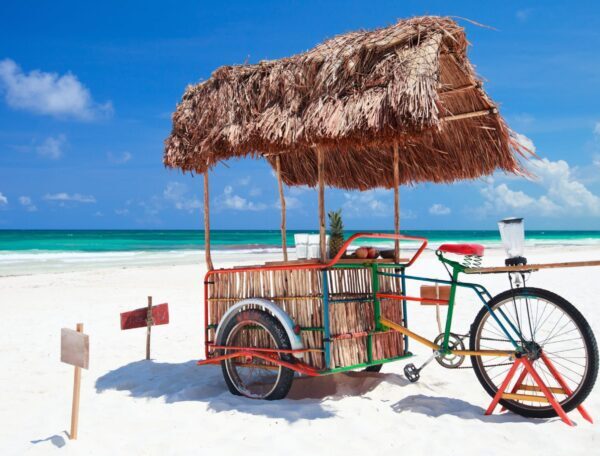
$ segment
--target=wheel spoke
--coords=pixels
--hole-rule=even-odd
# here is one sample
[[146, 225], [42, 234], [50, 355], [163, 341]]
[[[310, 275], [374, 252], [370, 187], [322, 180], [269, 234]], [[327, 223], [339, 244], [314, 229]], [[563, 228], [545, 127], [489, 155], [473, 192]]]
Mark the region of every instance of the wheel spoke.
[[[552, 340], [556, 338], [556, 337], [560, 337], [572, 333], [570, 332], [578, 331], [578, 328], [574, 328], [572, 329], [564, 332], [558, 333], [555, 335], [550, 339], [547, 340]], [[545, 345], [549, 342], [545, 342], [544, 345]], [[577, 338], [580, 339], [582, 338]]]
[[544, 344], [550, 337], [559, 323], [563, 318], [565, 314], [563, 313], [562, 312], [558, 321], [557, 321], [552, 329], [548, 334], [549, 334], [546, 338], [541, 344], [543, 346]]
[[571, 341], [580, 340], [582, 339], [579, 337], [575, 337], [577, 338], [574, 338], [562, 340], [550, 342], [548, 342], [543, 346], [557, 343], [562, 343]]

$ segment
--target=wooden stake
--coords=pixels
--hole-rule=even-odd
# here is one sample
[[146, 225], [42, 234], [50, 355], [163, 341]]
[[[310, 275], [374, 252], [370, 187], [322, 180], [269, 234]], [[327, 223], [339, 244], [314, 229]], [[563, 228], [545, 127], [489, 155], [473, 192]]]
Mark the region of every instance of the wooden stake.
[[151, 328], [153, 324], [152, 311], [152, 297], [148, 295], [148, 301], [147, 316], [146, 320], [147, 324], [147, 328], [146, 351], [146, 360], [150, 360], [151, 335]]
[[[78, 366], [74, 366], [74, 380], [73, 395], [72, 406], [71, 425], [70, 432], [69, 436], [70, 440], [76, 440], [78, 435], [78, 427], [79, 411], [80, 397], [81, 375], [81, 368]], [[83, 334], [83, 323], [77, 323], [76, 327], [76, 331]]]
[[324, 190], [325, 185], [324, 182], [324, 153], [322, 148], [317, 147], [317, 160], [318, 182], [318, 193], [319, 215], [321, 262], [326, 262], [326, 236], [325, 213]]
[[281, 170], [280, 157], [278, 154], [276, 157], [276, 168], [281, 208], [281, 231], [282, 241], [283, 259], [286, 263], [288, 260], [287, 248], [286, 229], [286, 204], [284, 195], [283, 186], [281, 175]]
[[[394, 192], [394, 233], [398, 236], [400, 233], [400, 212], [399, 189], [400, 184], [399, 169], [399, 147], [397, 141], [394, 144], [393, 156], [393, 160]], [[399, 240], [395, 240], [394, 258], [395, 262], [399, 264], [400, 256], [400, 244]]]
[[209, 198], [209, 192], [208, 169], [204, 174], [204, 218], [205, 240], [205, 260], [207, 268], [209, 271], [214, 269], [211, 256], [210, 241], [210, 221]]

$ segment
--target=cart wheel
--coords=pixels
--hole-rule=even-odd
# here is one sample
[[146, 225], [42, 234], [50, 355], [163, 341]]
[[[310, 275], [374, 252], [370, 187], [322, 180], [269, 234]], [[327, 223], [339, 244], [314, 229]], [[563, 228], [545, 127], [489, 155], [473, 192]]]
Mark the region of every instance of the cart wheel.
[[377, 365], [372, 365], [365, 368], [364, 371], [365, 372], [372, 372], [377, 373], [381, 371], [383, 364], [375, 364]]
[[[591, 328], [579, 311], [570, 303], [561, 297], [549, 291], [536, 288], [525, 287], [504, 291], [489, 301], [488, 305], [499, 319], [508, 327], [502, 316], [506, 316], [514, 328], [518, 328], [523, 340], [515, 339], [547, 386], [561, 388], [541, 357], [542, 353], [548, 358], [562, 377], [573, 394], [568, 396], [557, 391], [556, 396], [565, 412], [569, 412], [582, 403], [592, 390], [598, 374], [598, 347]], [[489, 311], [484, 306], [473, 322], [471, 329], [470, 350], [514, 350], [513, 346]], [[486, 391], [493, 397], [513, 363], [510, 359], [471, 356], [471, 360], [476, 376]], [[522, 400], [499, 400], [502, 405], [513, 412], [527, 417], [548, 418], [557, 416], [556, 412], [548, 403]], [[518, 392], [533, 395], [541, 395], [530, 376], [525, 376]], [[508, 393], [515, 388], [516, 378], [507, 389]], [[516, 332], [509, 328], [510, 335], [515, 338]]]
[[[290, 390], [294, 375], [294, 371], [276, 363], [257, 358], [232, 358], [221, 362], [224, 378], [231, 393], [255, 399], [275, 400], [284, 398]], [[291, 348], [289, 339], [284, 329], [277, 319], [267, 312], [259, 310], [248, 310], [241, 312], [229, 321], [219, 337], [218, 345], [242, 347], [287, 349]], [[287, 362], [294, 362], [291, 354], [276, 354], [278, 358]], [[228, 350], [224, 349], [222, 354], [228, 354]]]
[[412, 363], [408, 364], [404, 367], [404, 373], [407, 379], [412, 383], [413, 383], [417, 382], [420, 378], [420, 370]]

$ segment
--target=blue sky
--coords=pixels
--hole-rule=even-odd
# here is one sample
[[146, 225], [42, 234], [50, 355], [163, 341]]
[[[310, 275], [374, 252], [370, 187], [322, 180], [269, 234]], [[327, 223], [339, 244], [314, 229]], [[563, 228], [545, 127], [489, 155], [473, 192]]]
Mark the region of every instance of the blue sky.
[[[503, 176], [451, 185], [421, 185], [401, 190], [404, 229], [495, 229], [495, 220], [508, 215], [526, 216], [529, 229], [600, 229], [600, 4], [593, 2], [370, 1], [156, 2], [41, 2], [4, 0], [0, 9], [0, 228], [108, 229], [113, 228], [201, 228], [202, 180], [162, 167], [162, 144], [170, 129], [170, 117], [187, 84], [206, 79], [217, 66], [278, 58], [301, 52], [338, 33], [389, 25], [399, 18], [427, 14], [462, 16], [493, 27], [496, 31], [463, 22], [471, 43], [470, 58], [486, 81], [486, 88], [513, 129], [533, 142], [541, 160], [528, 166], [538, 176], [535, 182]], [[217, 168], [211, 179], [212, 221], [214, 228], [232, 229], [278, 228], [277, 184], [265, 162], [247, 159]], [[347, 227], [358, 229], [390, 229], [392, 225], [392, 194], [388, 190], [359, 193], [327, 190], [327, 209], [343, 207]], [[299, 229], [317, 228], [316, 194], [310, 189], [288, 189], [288, 227]]]

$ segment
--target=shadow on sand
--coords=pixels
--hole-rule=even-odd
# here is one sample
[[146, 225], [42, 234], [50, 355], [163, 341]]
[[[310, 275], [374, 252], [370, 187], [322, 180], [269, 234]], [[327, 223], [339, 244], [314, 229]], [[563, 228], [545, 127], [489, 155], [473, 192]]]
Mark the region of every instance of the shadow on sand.
[[373, 390], [383, 382], [404, 387], [409, 382], [399, 375], [362, 372], [355, 372], [317, 377], [301, 377], [294, 380], [292, 388], [286, 399], [278, 401], [258, 401], [232, 395], [227, 388], [223, 379], [220, 366], [204, 366], [200, 369], [194, 361], [179, 363], [159, 363], [151, 360], [134, 362], [109, 372], [98, 379], [95, 386], [98, 393], [110, 390], [128, 391], [130, 396], [138, 398], [162, 398], [167, 403], [186, 401], [194, 401], [205, 403], [208, 409], [219, 412], [233, 410], [238, 410], [246, 413], [284, 419], [291, 422], [301, 419], [321, 419], [335, 416], [335, 411], [329, 407], [324, 399], [336, 401], [348, 396], [362, 396]]
[[[161, 363], [150, 360], [133, 362], [109, 372], [98, 379], [95, 386], [98, 393], [111, 390], [127, 391], [132, 398], [161, 398], [167, 403], [194, 401], [205, 404], [208, 409], [217, 412], [236, 410], [245, 413], [285, 420], [292, 422], [302, 419], [323, 419], [335, 416], [335, 409], [331, 403], [350, 396], [370, 399], [368, 394], [380, 385], [404, 387], [410, 384], [404, 377], [391, 373], [350, 372], [318, 377], [297, 377], [286, 399], [277, 401], [258, 401], [232, 395], [225, 385], [220, 366], [197, 366], [195, 361], [180, 363]], [[457, 416], [462, 419], [496, 423], [525, 422], [540, 424], [542, 420], [526, 419], [510, 412], [485, 416], [485, 409], [460, 399], [419, 394], [406, 397], [390, 406], [395, 413], [409, 412], [421, 414], [436, 418], [445, 415]], [[56, 436], [48, 438], [56, 445], [60, 443]]]
[[[60, 435], [56, 434], [49, 437], [43, 439], [33, 440], [30, 442], [33, 444], [38, 444], [50, 441], [55, 447], [60, 448], [64, 447], [66, 444], [65, 438]], [[64, 434], [68, 437], [67, 433], [65, 431]]]
[[490, 423], [501, 423], [524, 422], [538, 424], [544, 423], [544, 420], [533, 419], [522, 417], [511, 412], [507, 412], [500, 414], [500, 406], [497, 407], [495, 414], [487, 416], [485, 414], [485, 409], [460, 399], [446, 397], [430, 396], [420, 394], [406, 397], [392, 405], [392, 409], [397, 413], [408, 412], [423, 414], [432, 417], [437, 418], [446, 415], [456, 416], [462, 419], [469, 420], [477, 420]]

